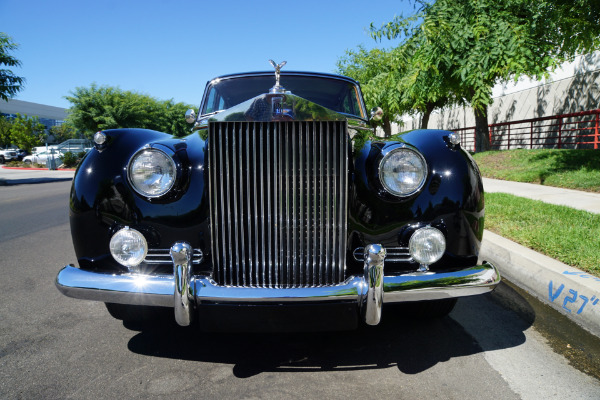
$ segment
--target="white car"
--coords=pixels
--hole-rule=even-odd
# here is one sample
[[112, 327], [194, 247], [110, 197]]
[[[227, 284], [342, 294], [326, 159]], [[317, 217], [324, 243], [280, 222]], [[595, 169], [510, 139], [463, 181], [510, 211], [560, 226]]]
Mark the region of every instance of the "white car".
[[[42, 152], [32, 154], [27, 156], [23, 158], [23, 162], [27, 164], [37, 164], [46, 165], [48, 159], [50, 155], [50, 152], [46, 151], [42, 151]], [[55, 151], [53, 155], [55, 159], [59, 159], [63, 157], [63, 154], [57, 151]]]
[[18, 158], [18, 154], [17, 150], [13, 149], [9, 149], [3, 150], [0, 149], [0, 164], [4, 164], [5, 162], [12, 161], [16, 161]]

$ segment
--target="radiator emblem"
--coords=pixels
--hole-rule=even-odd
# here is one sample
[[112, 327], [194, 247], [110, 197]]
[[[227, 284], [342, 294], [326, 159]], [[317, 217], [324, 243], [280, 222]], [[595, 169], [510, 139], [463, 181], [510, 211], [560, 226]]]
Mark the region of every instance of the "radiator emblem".
[[275, 86], [272, 87], [269, 92], [272, 93], [285, 93], [285, 88], [283, 88], [280, 84], [280, 75], [281, 75], [280, 71], [283, 66], [286, 65], [287, 61], [284, 61], [279, 64], [272, 60], [268, 60], [275, 69], [275, 77], [276, 79]]

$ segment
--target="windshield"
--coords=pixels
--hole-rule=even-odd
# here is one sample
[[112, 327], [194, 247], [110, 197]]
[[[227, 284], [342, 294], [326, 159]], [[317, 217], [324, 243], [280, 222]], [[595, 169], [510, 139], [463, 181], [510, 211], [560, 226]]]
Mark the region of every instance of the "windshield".
[[[312, 76], [282, 75], [280, 85], [293, 94], [320, 105], [336, 112], [353, 115], [364, 118], [363, 110], [359, 102], [358, 87], [352, 83], [344, 80]], [[203, 105], [202, 114], [206, 114], [230, 108], [252, 98], [268, 92], [275, 82], [274, 75], [267, 76], [248, 76], [212, 81], [208, 88], [208, 94]]]

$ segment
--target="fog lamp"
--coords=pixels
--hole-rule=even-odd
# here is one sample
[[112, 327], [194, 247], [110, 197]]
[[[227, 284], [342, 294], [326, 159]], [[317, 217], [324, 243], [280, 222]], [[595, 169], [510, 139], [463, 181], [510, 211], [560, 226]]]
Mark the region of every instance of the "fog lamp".
[[147, 253], [148, 247], [145, 237], [137, 230], [125, 227], [114, 234], [110, 241], [110, 250], [113, 257], [116, 261], [125, 266], [130, 267], [139, 265], [145, 258]]
[[428, 266], [439, 260], [444, 254], [446, 247], [445, 237], [441, 231], [432, 227], [426, 227], [418, 229], [414, 232], [409, 241], [409, 250], [411, 255], [415, 261], [422, 265]]

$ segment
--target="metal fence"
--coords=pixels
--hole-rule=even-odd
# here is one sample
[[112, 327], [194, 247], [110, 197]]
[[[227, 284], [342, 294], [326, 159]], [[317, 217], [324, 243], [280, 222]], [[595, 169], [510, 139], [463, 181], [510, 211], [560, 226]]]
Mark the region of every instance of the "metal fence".
[[[582, 112], [530, 119], [492, 124], [488, 126], [491, 145], [492, 150], [502, 150], [522, 148], [547, 148], [598, 149], [600, 145], [600, 109]], [[475, 127], [451, 129], [460, 135], [462, 145], [466, 150], [475, 151]]]

